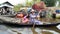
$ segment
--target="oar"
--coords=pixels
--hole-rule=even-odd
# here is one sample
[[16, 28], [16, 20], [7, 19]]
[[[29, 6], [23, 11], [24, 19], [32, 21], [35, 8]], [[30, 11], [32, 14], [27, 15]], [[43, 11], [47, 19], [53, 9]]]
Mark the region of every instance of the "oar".
[[35, 22], [33, 25], [33, 29], [35, 26]]
[[[34, 28], [35, 27], [35, 23], [33, 23], [33, 27], [31, 28]], [[40, 12], [37, 14], [39, 15], [41, 11], [40, 9]]]

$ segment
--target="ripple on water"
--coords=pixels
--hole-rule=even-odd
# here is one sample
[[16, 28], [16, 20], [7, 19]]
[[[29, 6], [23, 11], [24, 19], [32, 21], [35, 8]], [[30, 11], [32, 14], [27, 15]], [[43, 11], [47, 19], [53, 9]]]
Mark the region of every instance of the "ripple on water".
[[31, 28], [12, 28], [11, 30], [18, 33], [25, 34], [33, 34], [33, 31], [32, 33]]
[[0, 34], [17, 34], [17, 33], [12, 31], [9, 29], [4, 25], [0, 25]]
[[58, 32], [51, 30], [49, 30], [37, 28], [34, 30], [39, 33], [37, 34], [60, 34]]
[[4, 25], [0, 25], [0, 31], [6, 31], [8, 28]]
[[58, 32], [51, 30], [44, 29], [36, 28], [8, 28], [8, 27], [4, 25], [0, 25], [0, 34], [60, 34]]

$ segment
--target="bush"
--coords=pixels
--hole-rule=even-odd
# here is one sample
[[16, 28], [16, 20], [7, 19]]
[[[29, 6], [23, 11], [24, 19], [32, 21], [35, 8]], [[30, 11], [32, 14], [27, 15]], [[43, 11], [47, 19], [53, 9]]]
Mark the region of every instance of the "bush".
[[51, 7], [55, 6], [55, 4], [56, 0], [42, 0], [40, 1], [44, 1], [47, 7]]

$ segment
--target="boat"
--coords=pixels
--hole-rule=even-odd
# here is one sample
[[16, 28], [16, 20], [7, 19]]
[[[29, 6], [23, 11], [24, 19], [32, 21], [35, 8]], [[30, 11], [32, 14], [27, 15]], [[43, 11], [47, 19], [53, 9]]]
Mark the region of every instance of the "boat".
[[[8, 17], [0, 15], [0, 23], [6, 24], [12, 26], [27, 26], [25, 27], [36, 25], [34, 26], [41, 27], [45, 27], [54, 26], [58, 26], [56, 25], [60, 24], [60, 22], [56, 23], [47, 23], [38, 25], [34, 24], [21, 24], [21, 19]], [[19, 19], [19, 24], [18, 22]]]

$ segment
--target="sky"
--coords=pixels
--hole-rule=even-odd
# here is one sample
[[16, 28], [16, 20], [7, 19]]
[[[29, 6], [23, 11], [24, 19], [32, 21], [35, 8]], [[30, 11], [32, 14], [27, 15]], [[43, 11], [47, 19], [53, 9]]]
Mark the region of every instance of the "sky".
[[21, 4], [25, 4], [26, 2], [26, 0], [0, 0], [0, 4], [7, 1], [14, 5]]

